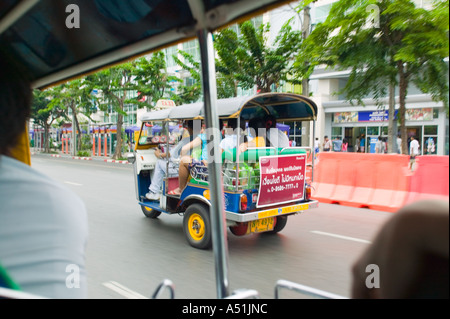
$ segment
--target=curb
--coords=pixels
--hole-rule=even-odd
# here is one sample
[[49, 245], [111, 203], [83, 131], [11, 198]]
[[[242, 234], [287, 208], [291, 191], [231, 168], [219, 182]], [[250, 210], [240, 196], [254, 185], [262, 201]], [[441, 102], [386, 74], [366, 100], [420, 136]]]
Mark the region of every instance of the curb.
[[[63, 158], [79, 160], [83, 160], [94, 161], [92, 160], [98, 161], [102, 161], [103, 159], [103, 162], [119, 164], [133, 164], [131, 163], [130, 163], [126, 160], [117, 160], [100, 158], [86, 157], [72, 156], [68, 155], [52, 154], [43, 154], [49, 156], [56, 158]], [[41, 153], [35, 152], [31, 152], [31, 155], [41, 155]]]
[[104, 162], [112, 163], [127, 164], [132, 164], [128, 162], [129, 161], [123, 160], [119, 160], [105, 159]]

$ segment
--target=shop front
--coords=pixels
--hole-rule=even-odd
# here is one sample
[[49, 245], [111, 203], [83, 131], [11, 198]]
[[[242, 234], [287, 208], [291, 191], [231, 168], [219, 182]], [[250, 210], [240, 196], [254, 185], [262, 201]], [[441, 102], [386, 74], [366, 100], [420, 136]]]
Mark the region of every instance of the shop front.
[[[388, 134], [389, 116], [387, 110], [374, 110], [370, 111], [331, 112], [327, 114], [331, 122], [331, 139], [333, 140], [338, 138], [347, 140], [349, 144], [348, 152], [354, 152], [375, 153], [375, 145], [380, 135], [388, 143]], [[444, 149], [445, 131], [440, 123], [445, 114], [440, 114], [439, 108], [428, 108], [406, 109], [406, 123], [408, 139], [408, 146], [412, 135], [420, 142], [420, 151], [422, 155], [429, 154], [429, 155], [444, 154]], [[395, 126], [394, 130], [399, 134], [397, 121], [395, 121]], [[397, 150], [387, 150], [388, 153], [396, 152]]]

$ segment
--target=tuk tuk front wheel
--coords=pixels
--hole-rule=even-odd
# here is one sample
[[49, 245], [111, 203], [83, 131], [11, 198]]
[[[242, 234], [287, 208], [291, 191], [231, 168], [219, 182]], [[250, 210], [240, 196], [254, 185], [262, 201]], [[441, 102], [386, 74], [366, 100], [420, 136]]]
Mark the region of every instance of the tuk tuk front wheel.
[[199, 204], [191, 204], [187, 209], [184, 215], [183, 222], [183, 229], [187, 240], [190, 245], [196, 248], [201, 249], [206, 249], [210, 248], [212, 243], [211, 234], [211, 226], [210, 219], [209, 210], [206, 206]]
[[141, 207], [142, 211], [147, 218], [155, 219], [156, 218], [162, 213], [159, 211], [154, 210], [151, 208], [141, 205]]

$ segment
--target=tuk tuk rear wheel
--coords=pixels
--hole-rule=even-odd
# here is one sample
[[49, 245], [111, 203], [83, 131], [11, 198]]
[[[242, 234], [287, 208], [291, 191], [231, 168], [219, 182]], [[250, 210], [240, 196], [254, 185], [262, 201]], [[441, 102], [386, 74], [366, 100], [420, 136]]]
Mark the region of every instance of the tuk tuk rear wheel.
[[142, 211], [147, 218], [155, 219], [156, 218], [162, 213], [159, 211], [154, 210], [151, 208], [144, 206], [141, 205], [141, 207]]
[[212, 243], [211, 230], [211, 225], [210, 220], [209, 209], [205, 205], [199, 204], [191, 204], [187, 209], [184, 215], [183, 222], [183, 229], [187, 240], [190, 245], [196, 248], [201, 249], [209, 249]]
[[275, 225], [273, 230], [266, 233], [273, 234], [277, 233], [284, 229], [287, 223], [288, 216], [277, 216], [276, 219]]

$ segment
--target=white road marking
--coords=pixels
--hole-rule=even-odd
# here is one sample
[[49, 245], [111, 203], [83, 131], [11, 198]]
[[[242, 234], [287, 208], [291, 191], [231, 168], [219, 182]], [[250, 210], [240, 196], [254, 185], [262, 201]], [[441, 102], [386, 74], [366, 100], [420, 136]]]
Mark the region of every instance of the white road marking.
[[129, 299], [150, 299], [146, 297], [114, 281], [110, 281], [108, 282], [103, 283], [104, 286]]
[[82, 184], [76, 183], [74, 182], [64, 181], [65, 184], [68, 184], [76, 186], [82, 186]]
[[319, 231], [311, 231], [311, 232], [319, 235], [323, 235], [337, 238], [354, 241], [363, 243], [367, 244], [371, 244], [371, 242], [369, 241], [357, 238], [340, 235], [336, 234]]

